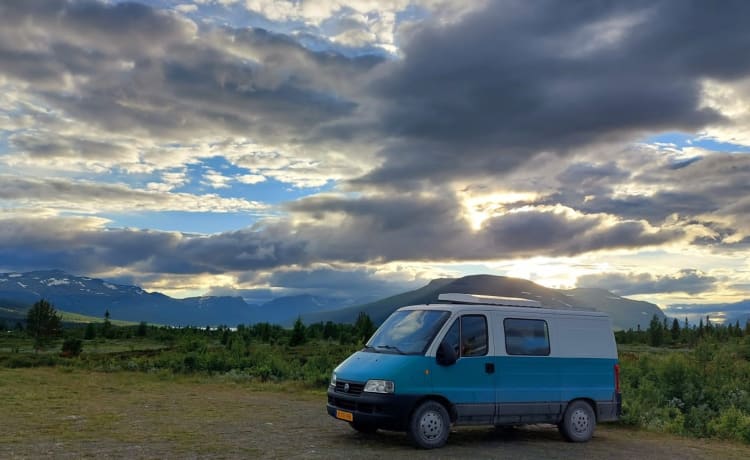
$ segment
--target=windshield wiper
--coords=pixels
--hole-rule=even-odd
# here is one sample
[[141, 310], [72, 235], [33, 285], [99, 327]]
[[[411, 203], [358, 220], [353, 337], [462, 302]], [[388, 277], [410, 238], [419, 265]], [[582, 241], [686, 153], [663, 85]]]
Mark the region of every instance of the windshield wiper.
[[394, 351], [399, 354], [405, 354], [404, 352], [397, 347], [396, 346], [388, 345], [379, 345], [375, 347]]

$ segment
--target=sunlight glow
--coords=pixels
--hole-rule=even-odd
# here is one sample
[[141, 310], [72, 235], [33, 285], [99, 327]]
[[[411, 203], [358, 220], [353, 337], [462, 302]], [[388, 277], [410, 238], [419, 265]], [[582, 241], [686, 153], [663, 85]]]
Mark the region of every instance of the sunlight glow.
[[478, 195], [465, 197], [463, 203], [467, 220], [470, 222], [473, 230], [480, 230], [484, 221], [494, 216], [504, 214], [511, 204], [532, 202], [538, 198], [538, 193], [526, 192], [501, 191], [488, 194]]

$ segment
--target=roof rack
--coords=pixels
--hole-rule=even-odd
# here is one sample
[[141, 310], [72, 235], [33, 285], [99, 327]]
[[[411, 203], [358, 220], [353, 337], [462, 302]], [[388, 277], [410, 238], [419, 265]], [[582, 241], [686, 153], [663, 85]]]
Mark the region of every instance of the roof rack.
[[536, 308], [543, 308], [539, 301], [522, 298], [490, 296], [473, 294], [457, 293], [443, 293], [438, 295], [438, 300], [451, 303], [470, 304], [495, 305], [502, 306], [518, 306]]

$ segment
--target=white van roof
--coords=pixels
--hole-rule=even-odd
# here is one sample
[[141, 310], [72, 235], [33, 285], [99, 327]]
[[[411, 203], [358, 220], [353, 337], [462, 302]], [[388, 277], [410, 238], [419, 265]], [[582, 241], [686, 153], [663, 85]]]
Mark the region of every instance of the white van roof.
[[512, 306], [518, 306], [538, 308], [543, 307], [539, 301], [522, 298], [493, 296], [473, 294], [457, 293], [443, 293], [438, 295], [438, 300], [451, 303], [489, 305]]

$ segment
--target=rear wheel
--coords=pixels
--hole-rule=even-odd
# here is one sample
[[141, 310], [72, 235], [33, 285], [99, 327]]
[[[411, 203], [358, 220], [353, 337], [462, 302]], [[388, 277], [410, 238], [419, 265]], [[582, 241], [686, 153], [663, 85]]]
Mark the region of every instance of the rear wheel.
[[361, 433], [368, 434], [375, 433], [378, 429], [378, 427], [372, 424], [365, 423], [359, 422], [350, 422], [350, 426], [355, 430]]
[[590, 404], [585, 401], [577, 400], [569, 404], [566, 410], [562, 420], [558, 426], [560, 432], [567, 441], [574, 442], [586, 442], [592, 438], [596, 424], [596, 420], [594, 412]]
[[449, 414], [443, 405], [435, 401], [426, 401], [417, 408], [413, 413], [410, 419], [407, 433], [416, 446], [427, 449], [430, 449], [442, 447], [446, 442], [450, 431], [451, 424]]

